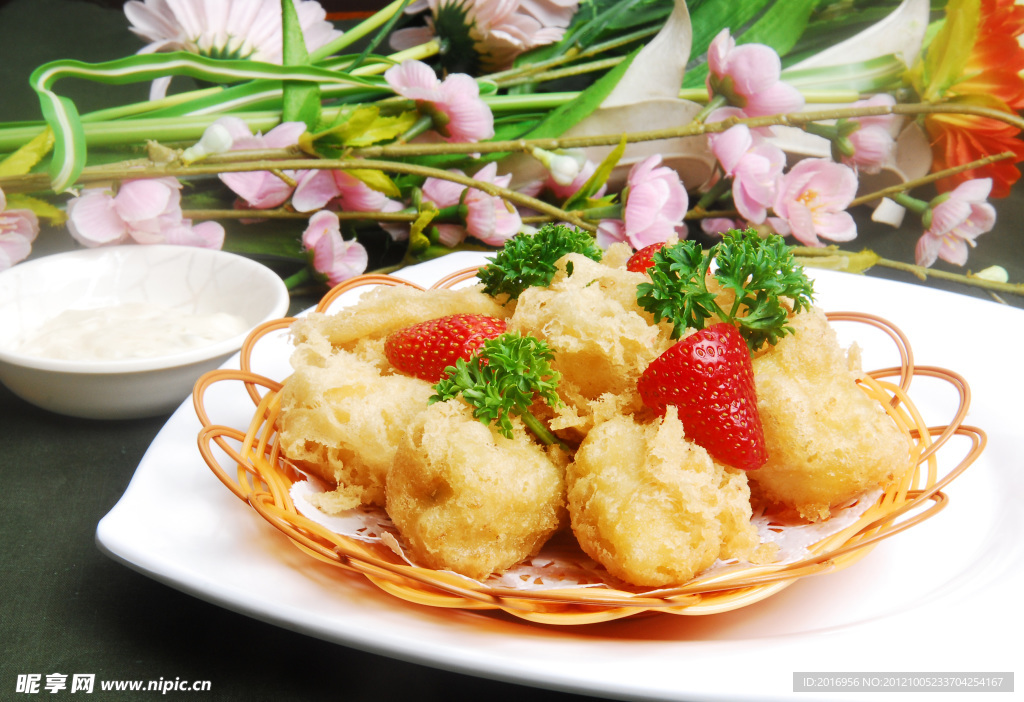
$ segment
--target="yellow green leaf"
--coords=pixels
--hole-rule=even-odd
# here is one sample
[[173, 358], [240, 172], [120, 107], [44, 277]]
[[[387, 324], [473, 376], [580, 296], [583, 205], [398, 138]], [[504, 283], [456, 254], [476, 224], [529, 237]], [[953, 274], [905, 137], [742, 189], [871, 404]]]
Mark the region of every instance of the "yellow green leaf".
[[27, 174], [52, 148], [54, 143], [54, 133], [48, 126], [41, 133], [0, 162], [0, 176], [14, 176]]
[[380, 116], [377, 107], [364, 107], [357, 110], [353, 116], [346, 124], [348, 128], [342, 140], [346, 146], [357, 147], [368, 146], [379, 142], [393, 139], [401, 135], [414, 125], [418, 117], [416, 111], [407, 111], [395, 116]]
[[881, 260], [880, 256], [870, 249], [864, 249], [859, 252], [852, 252], [839, 250], [834, 247], [828, 248], [835, 253], [827, 254], [824, 249], [810, 256], [795, 255], [795, 259], [804, 266], [830, 270], [835, 270], [858, 274], [865, 272], [874, 266]]
[[570, 210], [579, 208], [600, 190], [601, 186], [605, 184], [625, 152], [627, 144], [624, 134], [619, 143], [603, 160], [597, 167], [595, 171], [579, 190], [563, 205], [563, 209]]
[[67, 218], [66, 214], [63, 210], [44, 200], [19, 193], [13, 193], [7, 196], [7, 209], [27, 209], [33, 212], [41, 219], [47, 220], [52, 225], [60, 225], [64, 223]]
[[325, 130], [313, 135], [307, 141], [308, 146], [319, 140], [327, 145], [351, 147], [361, 147], [396, 138], [413, 126], [417, 119], [417, 113], [413, 111], [403, 112], [397, 115], [381, 115], [377, 106], [360, 106], [348, 114], [346, 119]]
[[949, 88], [961, 78], [976, 40], [980, 16], [980, 0], [950, 0], [946, 7], [946, 16], [940, 28], [930, 43], [922, 64], [918, 65], [912, 74], [915, 85], [924, 101], [937, 101], [942, 99]]
[[383, 172], [379, 170], [365, 169], [355, 169], [347, 171], [349, 174], [358, 179], [372, 189], [382, 193], [390, 197], [401, 197], [401, 191], [391, 178]]
[[410, 228], [409, 253], [417, 253], [429, 247], [430, 243], [429, 239], [424, 232], [438, 214], [439, 210], [430, 203], [422, 203], [416, 219], [412, 223]]

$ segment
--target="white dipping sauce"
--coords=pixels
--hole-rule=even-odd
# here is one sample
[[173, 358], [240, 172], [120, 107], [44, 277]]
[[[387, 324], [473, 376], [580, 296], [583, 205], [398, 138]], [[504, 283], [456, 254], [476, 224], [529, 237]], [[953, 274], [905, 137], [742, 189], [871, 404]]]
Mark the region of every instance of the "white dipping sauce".
[[187, 351], [214, 343], [246, 331], [248, 327], [242, 317], [225, 313], [194, 314], [178, 309], [166, 308], [146, 303], [127, 303], [93, 309], [64, 311], [27, 335], [20, 343], [18, 351], [30, 356], [74, 360], [119, 360], [147, 358]]

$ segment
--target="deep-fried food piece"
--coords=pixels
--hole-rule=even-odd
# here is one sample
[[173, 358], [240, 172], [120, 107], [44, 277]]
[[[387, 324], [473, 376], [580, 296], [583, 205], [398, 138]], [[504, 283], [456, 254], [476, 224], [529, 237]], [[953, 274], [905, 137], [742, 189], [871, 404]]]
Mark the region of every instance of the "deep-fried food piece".
[[755, 492], [770, 501], [791, 507], [811, 521], [827, 519], [832, 507], [853, 498], [869, 488], [886, 485], [899, 478], [909, 468], [911, 448], [907, 439], [880, 405], [858, 387], [847, 357], [821, 309], [813, 308], [790, 318], [796, 333], [780, 340], [777, 346], [753, 359], [759, 412], [764, 430], [769, 462], [749, 474]]
[[[433, 389], [429, 382], [398, 374], [382, 374], [372, 360], [344, 351], [335, 351], [324, 339], [299, 345], [292, 359], [294, 371], [285, 381], [281, 392], [280, 441], [284, 455], [301, 467], [317, 475], [336, 489], [318, 496], [316, 502], [325, 511], [338, 512], [363, 504], [385, 505], [385, 478], [404, 434], [419, 423]], [[371, 356], [372, 347], [365, 347], [363, 356]]]
[[758, 534], [752, 522], [746, 474], [714, 462], [704, 449], [686, 440], [674, 406], [668, 409], [664, 418], [645, 424], [620, 416], [598, 425], [589, 433], [567, 470], [568, 497], [572, 528], [583, 550], [618, 578], [635, 585], [657, 587], [686, 582], [721, 558], [755, 558], [759, 545]]
[[653, 323], [649, 314], [637, 306], [636, 285], [646, 279], [644, 274], [607, 266], [577, 254], [568, 254], [557, 263], [559, 269], [548, 288], [529, 288], [520, 295], [513, 315], [508, 321], [509, 329], [531, 334], [546, 341], [555, 354], [552, 366], [563, 375], [559, 392], [568, 405], [559, 417], [552, 420], [553, 429], [572, 428], [582, 436], [593, 424], [591, 404], [608, 395], [618, 396], [615, 405], [637, 411], [641, 406], [635, 382], [647, 365], [671, 344], [667, 329]]
[[399, 530], [414, 561], [431, 568], [451, 570], [479, 580], [505, 569], [537, 553], [547, 539], [565, 523], [564, 491], [564, 455], [556, 449], [546, 450], [534, 441], [516, 418], [515, 432], [511, 440], [473, 418], [470, 408], [460, 400], [455, 399], [430, 405], [421, 427], [410, 432], [397, 454], [387, 482], [387, 512]]
[[322, 335], [336, 348], [350, 348], [359, 340], [383, 337], [393, 331], [422, 321], [460, 313], [480, 314], [503, 318], [511, 315], [511, 308], [506, 308], [481, 291], [481, 286], [423, 291], [406, 285], [389, 286], [383, 285], [365, 291], [356, 303], [333, 313], [312, 313], [297, 320], [290, 329], [297, 343]]

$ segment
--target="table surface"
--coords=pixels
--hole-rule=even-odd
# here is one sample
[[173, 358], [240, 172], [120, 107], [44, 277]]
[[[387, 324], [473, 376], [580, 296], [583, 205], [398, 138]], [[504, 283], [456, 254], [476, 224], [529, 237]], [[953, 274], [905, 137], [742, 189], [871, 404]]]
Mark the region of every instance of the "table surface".
[[[147, 448], [168, 417], [111, 422], [67, 418], [34, 408], [0, 386], [0, 475], [6, 490], [0, 525], [3, 567], [0, 571], [0, 628], [3, 652], [0, 662], [0, 697], [11, 698], [19, 674], [94, 673], [98, 679], [211, 680], [213, 700], [310, 699], [331, 696], [347, 700], [436, 699], [512, 699], [528, 693], [535, 700], [588, 699], [577, 695], [529, 688], [428, 668], [328, 643], [239, 615], [170, 588], [105, 557], [94, 544], [96, 524], [119, 500]], [[56, 57], [98, 60], [126, 55], [138, 47], [119, 10], [88, 2], [48, 0], [17, 0], [0, 4], [0, 42], [6, 58], [0, 65], [0, 121], [31, 117], [37, 108], [25, 81], [32, 68]], [[975, 271], [997, 262], [1007, 268], [1013, 281], [1024, 280], [1024, 262], [1018, 224], [1024, 216], [1024, 198], [1018, 194], [996, 203], [1000, 216], [995, 230], [981, 237], [969, 263]], [[897, 231], [861, 221], [861, 233], [853, 248], [868, 247], [887, 257], [910, 261], [918, 231], [912, 222]], [[65, 232], [44, 232], [33, 255], [71, 246]], [[921, 283], [987, 299], [989, 294], [975, 288], [930, 279]], [[254, 666], [251, 651], [276, 651], [274, 668]], [[869, 274], [916, 282], [911, 275], [878, 269]], [[1020, 296], [1005, 296], [1007, 303], [1024, 308]]]

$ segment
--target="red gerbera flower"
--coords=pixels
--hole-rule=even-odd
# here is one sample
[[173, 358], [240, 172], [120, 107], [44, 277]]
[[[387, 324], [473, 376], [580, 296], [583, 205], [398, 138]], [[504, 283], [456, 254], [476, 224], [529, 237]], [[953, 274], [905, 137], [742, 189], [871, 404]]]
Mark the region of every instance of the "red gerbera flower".
[[[1024, 30], [1024, 6], [1017, 6], [1013, 0], [952, 0], [947, 7], [946, 26], [936, 35], [923, 61], [912, 73], [912, 82], [924, 101], [984, 106], [1013, 114], [1024, 107], [1024, 79], [1019, 75], [1024, 68], [1024, 50], [1016, 39]], [[924, 119], [924, 126], [932, 142], [933, 170], [937, 171], [1009, 151], [1015, 157], [943, 179], [936, 184], [940, 191], [947, 191], [968, 180], [988, 177], [993, 179], [992, 198], [1005, 197], [1021, 175], [1015, 164], [1024, 160], [1024, 143], [1019, 139], [1020, 129], [997, 119], [963, 114], [927, 114]]]

